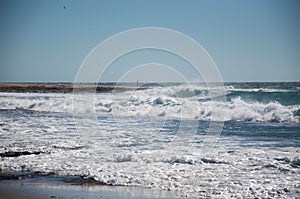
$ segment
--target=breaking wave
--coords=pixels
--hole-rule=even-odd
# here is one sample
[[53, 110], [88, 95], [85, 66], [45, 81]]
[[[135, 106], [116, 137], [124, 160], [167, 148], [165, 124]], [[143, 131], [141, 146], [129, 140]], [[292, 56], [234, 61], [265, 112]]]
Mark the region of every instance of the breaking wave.
[[[74, 99], [72, 94], [61, 94], [57, 93], [53, 94], [49, 93], [45, 94], [17, 93], [2, 93], [0, 97], [0, 109], [34, 110], [34, 111], [75, 113], [84, 114], [110, 114], [126, 116], [164, 117], [169, 118], [179, 118], [205, 120], [211, 120], [213, 111], [215, 112], [214, 120], [260, 122], [283, 123], [300, 123], [300, 104], [288, 105], [284, 105], [275, 100], [265, 103], [253, 99], [249, 100], [238, 96], [228, 98], [226, 102], [217, 100], [220, 95], [212, 89], [210, 90], [204, 87], [191, 87], [180, 85], [179, 86], [159, 87], [150, 88], [145, 90], [133, 91], [112, 94], [106, 93], [99, 93], [91, 97], [86, 95], [76, 96], [76, 103], [74, 104]], [[235, 88], [226, 86], [226, 94], [230, 93]], [[221, 113], [225, 111], [225, 118], [221, 117], [222, 113], [219, 118], [217, 113]]]

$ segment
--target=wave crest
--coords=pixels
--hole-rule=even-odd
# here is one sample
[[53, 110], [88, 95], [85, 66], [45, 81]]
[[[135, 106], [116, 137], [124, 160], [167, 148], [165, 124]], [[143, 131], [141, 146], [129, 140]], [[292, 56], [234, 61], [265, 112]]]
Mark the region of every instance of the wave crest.
[[[278, 123], [300, 123], [300, 105], [283, 105], [275, 100], [267, 103], [263, 103], [258, 101], [246, 99], [240, 97], [230, 98], [227, 102], [223, 102], [210, 98], [206, 100], [198, 96], [186, 97], [176, 96], [176, 93], [181, 92], [186, 89], [186, 93], [190, 93], [195, 91], [188, 90], [186, 87], [178, 86], [179, 87], [153, 88], [139, 91], [119, 93], [113, 95], [109, 94], [96, 94], [91, 100], [90, 96], [83, 95], [82, 98], [77, 98], [76, 107], [73, 103], [73, 96], [70, 94], [22, 94], [18, 93], [1, 95], [0, 104], [2, 110], [11, 109], [40, 111], [47, 112], [57, 112], [87, 114], [109, 114], [129, 116], [161, 117], [172, 118], [179, 118], [205, 120], [212, 120], [212, 113], [215, 112], [213, 120], [222, 121], [240, 121]], [[202, 90], [202, 97], [209, 97], [209, 94], [206, 94], [206, 90]], [[226, 111], [225, 118], [221, 117], [223, 111]]]

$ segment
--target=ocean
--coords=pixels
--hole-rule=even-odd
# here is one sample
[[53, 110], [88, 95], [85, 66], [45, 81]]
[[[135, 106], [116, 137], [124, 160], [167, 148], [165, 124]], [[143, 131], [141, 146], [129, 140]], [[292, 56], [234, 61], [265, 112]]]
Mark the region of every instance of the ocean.
[[[23, 155], [12, 157], [1, 155], [0, 170], [4, 172], [30, 172], [53, 173], [60, 176], [80, 176], [87, 179], [92, 179], [102, 184], [141, 187], [174, 192], [178, 197], [205, 198], [299, 198], [300, 194], [300, 82], [262, 83], [225, 83], [226, 101], [223, 101], [203, 84], [160, 83], [156, 84], [143, 84], [144, 89], [119, 92], [98, 92], [93, 95], [73, 93], [4, 93], [0, 93], [0, 153], [5, 154], [23, 151]], [[208, 130], [213, 122], [222, 127], [220, 132], [209, 134]], [[218, 112], [225, 112], [223, 116], [218, 117]]]

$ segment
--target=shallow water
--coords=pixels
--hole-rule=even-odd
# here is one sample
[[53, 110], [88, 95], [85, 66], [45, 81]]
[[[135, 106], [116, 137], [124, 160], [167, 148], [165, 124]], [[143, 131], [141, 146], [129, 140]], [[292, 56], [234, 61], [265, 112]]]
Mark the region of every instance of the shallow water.
[[79, 186], [63, 182], [67, 180], [62, 177], [56, 176], [49, 176], [45, 177], [26, 178], [17, 180], [7, 180], [1, 181], [0, 185], [0, 189], [1, 197], [4, 198], [23, 199], [27, 198], [34, 199], [47, 199], [51, 198], [70, 199], [76, 199], [74, 198], [83, 199], [126, 199], [158, 199], [162, 198], [169, 199], [173, 199], [178, 198], [172, 192], [135, 187], [115, 186], [105, 186], [85, 185]]

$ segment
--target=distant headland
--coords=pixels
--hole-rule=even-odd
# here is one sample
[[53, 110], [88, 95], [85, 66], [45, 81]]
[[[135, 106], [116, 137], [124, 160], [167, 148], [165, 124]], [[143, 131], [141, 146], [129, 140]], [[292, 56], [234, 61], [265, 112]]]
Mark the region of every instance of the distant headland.
[[74, 91], [83, 92], [89, 92], [93, 91], [100, 92], [107, 92], [118, 91], [118, 92], [134, 90], [142, 90], [146, 89], [144, 87], [128, 86], [119, 86], [111, 84], [112, 85], [104, 85], [92, 84], [86, 83], [88, 84], [81, 83], [83, 84], [61, 83], [0, 83], [0, 92], [9, 92], [24, 93], [28, 92], [33, 93], [70, 93]]

